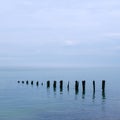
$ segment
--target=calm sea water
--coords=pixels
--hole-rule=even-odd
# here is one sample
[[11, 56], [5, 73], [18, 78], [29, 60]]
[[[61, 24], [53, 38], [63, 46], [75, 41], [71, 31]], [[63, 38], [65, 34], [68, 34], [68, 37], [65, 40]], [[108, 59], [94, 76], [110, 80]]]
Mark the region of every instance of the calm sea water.
[[[0, 120], [97, 120], [120, 120], [120, 68], [52, 68], [30, 69], [5, 69], [0, 69]], [[103, 79], [106, 80], [106, 85], [105, 92], [103, 95], [101, 88], [101, 83]], [[86, 89], [85, 94], [82, 93], [82, 89], [81, 82], [82, 80], [86, 80]], [[79, 91], [76, 93], [74, 88], [75, 80], [79, 80]], [[96, 91], [94, 95], [93, 93], [92, 80], [96, 80]], [[59, 84], [60, 79], [64, 81], [63, 91], [60, 91]], [[51, 80], [51, 84], [50, 88], [46, 88], [46, 81]], [[17, 83], [18, 80], [23, 81], [29, 80], [29, 84], [23, 83]], [[56, 80], [57, 84], [56, 90], [53, 89], [53, 81]], [[69, 92], [67, 89], [67, 84], [69, 80], [70, 85]], [[39, 81], [39, 86], [36, 86], [36, 81]], [[32, 86], [30, 83], [33, 79], [34, 83]], [[43, 83], [43, 85], [40, 84]]]

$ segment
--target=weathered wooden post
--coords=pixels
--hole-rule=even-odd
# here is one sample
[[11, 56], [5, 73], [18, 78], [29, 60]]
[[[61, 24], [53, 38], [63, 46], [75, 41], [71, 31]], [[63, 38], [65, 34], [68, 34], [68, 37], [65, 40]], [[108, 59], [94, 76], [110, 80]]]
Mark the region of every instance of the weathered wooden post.
[[93, 93], [95, 93], [95, 81], [93, 79]]
[[26, 82], [27, 86], [28, 84], [28, 79]]
[[31, 81], [31, 85], [33, 85], [33, 81]]
[[53, 83], [53, 90], [56, 91], [56, 86], [57, 82], [55, 80]]
[[20, 83], [19, 79], [18, 82], [19, 83]]
[[22, 81], [22, 84], [24, 84], [24, 81]]
[[102, 80], [102, 91], [105, 92], [105, 80]]
[[75, 93], [78, 94], [79, 90], [79, 82], [77, 81], [75, 81]]
[[105, 80], [102, 80], [102, 98], [105, 99]]
[[69, 82], [68, 80], [67, 89], [69, 92]]
[[47, 81], [47, 88], [51, 87], [50, 86], [50, 81]]
[[53, 83], [53, 88], [57, 88], [56, 87], [57, 82], [55, 80]]
[[82, 86], [83, 94], [85, 94], [85, 83], [86, 83], [84, 79], [82, 82]]
[[60, 91], [63, 91], [63, 80], [61, 80], [60, 83]]
[[37, 86], [39, 86], [39, 82], [37, 80], [36, 85]]

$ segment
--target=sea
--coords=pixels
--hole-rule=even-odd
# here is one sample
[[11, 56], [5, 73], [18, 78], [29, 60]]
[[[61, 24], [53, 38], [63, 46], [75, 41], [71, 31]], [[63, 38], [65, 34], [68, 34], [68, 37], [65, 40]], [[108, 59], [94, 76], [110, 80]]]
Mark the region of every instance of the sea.
[[[60, 68], [50, 68], [44, 67], [46, 68], [0, 68], [0, 120], [120, 120], [120, 67], [94, 67]], [[102, 80], [105, 80], [105, 89], [103, 93], [102, 86]], [[85, 90], [83, 93], [82, 84], [83, 79], [85, 82]], [[79, 85], [76, 92], [75, 85], [75, 81], [78, 81]], [[63, 82], [62, 90], [60, 87], [60, 83], [61, 79]], [[93, 79], [95, 82], [95, 91], [93, 91]], [[54, 81], [56, 81], [56, 87], [53, 86]], [[50, 81], [50, 86], [47, 85], [47, 81]], [[67, 87], [69, 82], [69, 88]]]

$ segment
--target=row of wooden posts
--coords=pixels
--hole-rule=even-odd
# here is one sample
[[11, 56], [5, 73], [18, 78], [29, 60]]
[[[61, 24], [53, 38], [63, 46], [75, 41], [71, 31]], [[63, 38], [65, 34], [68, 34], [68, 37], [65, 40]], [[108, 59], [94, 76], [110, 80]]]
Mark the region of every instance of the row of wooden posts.
[[[75, 91], [77, 92], [79, 89], [79, 81], [76, 80], [75, 83]], [[84, 79], [82, 82], [82, 90], [84, 94], [85, 92], [85, 88], [86, 82]], [[105, 90], [105, 80], [102, 80], [102, 91], [104, 94]], [[61, 80], [59, 82], [61, 92], [63, 89], [63, 80]], [[57, 85], [57, 81], [53, 81], [53, 88], [56, 89]], [[49, 87], [50, 89], [50, 81], [48, 80], [46, 84], [48, 89]], [[93, 93], [95, 93], [95, 81], [93, 81]], [[21, 82], [23, 84], [26, 82], [24, 81], [18, 81], [19, 84]], [[36, 86], [39, 86], [39, 81], [37, 81], [36, 84]], [[69, 83], [68, 81], [67, 88], [69, 91]], [[31, 81], [30, 84], [33, 85], [34, 83], [34, 81]], [[29, 82], [27, 79], [26, 84], [29, 84]], [[43, 83], [40, 84], [43, 85]]]

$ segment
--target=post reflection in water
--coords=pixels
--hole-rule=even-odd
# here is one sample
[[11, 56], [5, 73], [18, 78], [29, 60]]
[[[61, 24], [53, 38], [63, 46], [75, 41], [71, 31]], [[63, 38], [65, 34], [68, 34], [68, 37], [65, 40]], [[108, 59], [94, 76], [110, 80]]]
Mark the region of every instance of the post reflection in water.
[[64, 93], [63, 92], [63, 87], [60, 87], [60, 94]]
[[56, 92], [56, 88], [53, 87], [53, 91]]
[[94, 101], [95, 97], [95, 92], [93, 90], [93, 94], [92, 98]]
[[57, 92], [55, 91], [57, 91], [55, 87], [53, 87], [54, 96], [58, 95], [57, 94]]
[[106, 99], [105, 91], [102, 91], [102, 99]]
[[47, 86], [47, 95], [49, 98], [50, 94], [50, 87]]
[[75, 89], [75, 95], [78, 95], [79, 93], [79, 89], [77, 89], [79, 88]]
[[101, 105], [101, 109], [104, 113], [106, 110], [106, 98], [105, 91], [102, 91], [102, 98]]
[[85, 91], [83, 91], [82, 94], [82, 99], [85, 99]]
[[78, 87], [76, 88], [75, 86], [75, 100], [77, 100], [79, 96], [78, 97], [79, 93], [79, 88]]

